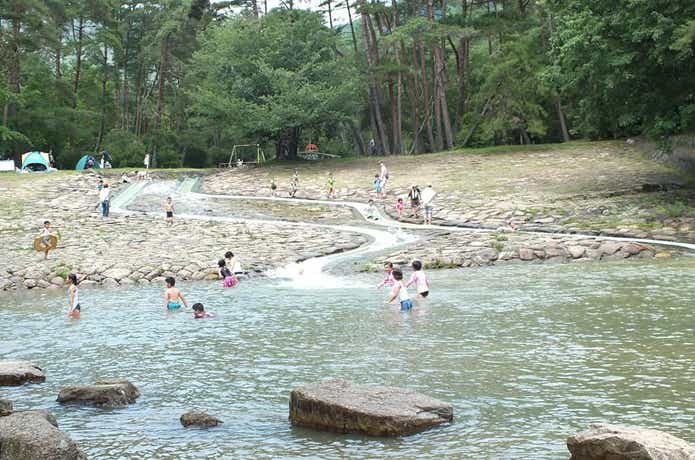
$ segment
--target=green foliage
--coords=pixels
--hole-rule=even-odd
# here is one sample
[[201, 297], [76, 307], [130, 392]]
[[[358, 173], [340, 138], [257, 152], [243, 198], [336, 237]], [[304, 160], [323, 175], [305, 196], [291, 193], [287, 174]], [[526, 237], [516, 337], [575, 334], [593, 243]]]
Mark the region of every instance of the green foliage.
[[684, 216], [687, 209], [686, 203], [680, 201], [676, 201], [671, 204], [664, 207], [665, 210], [668, 216], [674, 218], [678, 218]]
[[104, 149], [109, 150], [113, 160], [112, 166], [116, 167], [129, 167], [142, 166], [146, 148], [142, 140], [132, 133], [117, 129], [113, 129], [105, 137], [103, 144]]

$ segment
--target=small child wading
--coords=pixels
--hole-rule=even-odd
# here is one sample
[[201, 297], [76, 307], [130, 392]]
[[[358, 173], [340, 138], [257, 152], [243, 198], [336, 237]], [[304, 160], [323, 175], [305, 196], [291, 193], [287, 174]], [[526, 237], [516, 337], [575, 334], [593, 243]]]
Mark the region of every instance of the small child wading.
[[388, 302], [391, 303], [398, 297], [400, 304], [400, 311], [407, 311], [413, 308], [413, 304], [411, 298], [409, 294], [406, 286], [403, 281], [403, 272], [399, 269], [393, 269], [393, 276], [395, 280], [394, 286], [391, 293], [391, 297]]
[[414, 271], [405, 287], [409, 287], [414, 284], [415, 284], [418, 297], [425, 298], [429, 295], [430, 284], [422, 268], [422, 264], [419, 260], [414, 260], [411, 265]]
[[176, 282], [173, 277], [167, 277], [165, 280], [166, 286], [166, 290], [164, 296], [164, 305], [166, 310], [170, 312], [176, 311], [181, 308], [181, 302], [188, 309], [188, 305], [183, 295], [178, 288], [175, 287]]
[[218, 261], [219, 273], [223, 280], [223, 288], [232, 288], [234, 287], [239, 283], [236, 277], [229, 267], [226, 266], [226, 262], [223, 258]]
[[173, 219], [175, 208], [171, 197], [167, 197], [167, 198], [164, 204], [164, 208], [166, 215], [166, 221], [167, 225], [172, 226], [173, 224]]
[[72, 273], [68, 275], [67, 280], [69, 286], [68, 290], [69, 298], [69, 309], [67, 314], [68, 318], [79, 319], [81, 314], [81, 306], [79, 302], [79, 297], [77, 283], [77, 279], [76, 274]]

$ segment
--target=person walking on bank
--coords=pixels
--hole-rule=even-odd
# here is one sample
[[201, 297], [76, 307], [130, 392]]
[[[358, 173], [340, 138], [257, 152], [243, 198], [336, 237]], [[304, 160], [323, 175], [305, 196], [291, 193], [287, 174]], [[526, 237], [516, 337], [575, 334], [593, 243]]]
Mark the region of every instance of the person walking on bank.
[[413, 184], [410, 189], [408, 196], [410, 200], [411, 207], [412, 211], [411, 217], [419, 218], [419, 212], [421, 204], [421, 192], [419, 188], [416, 184]]
[[425, 225], [432, 225], [433, 204], [433, 200], [436, 194], [430, 183], [428, 185], [422, 193], [422, 205], [424, 208], [425, 213], [424, 220]]
[[381, 190], [380, 191], [382, 199], [386, 197], [386, 186], [389, 179], [389, 171], [382, 160], [380, 163], [380, 171], [379, 175], [380, 185]]
[[110, 189], [109, 184], [105, 183], [102, 189], [99, 193], [99, 200], [101, 204], [102, 210], [102, 218], [108, 217], [110, 208]]

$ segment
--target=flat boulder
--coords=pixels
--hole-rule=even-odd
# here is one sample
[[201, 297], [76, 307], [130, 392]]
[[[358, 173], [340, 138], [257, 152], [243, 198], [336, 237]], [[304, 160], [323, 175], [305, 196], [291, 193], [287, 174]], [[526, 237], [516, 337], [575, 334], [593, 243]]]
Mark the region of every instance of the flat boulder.
[[695, 446], [681, 439], [657, 430], [627, 427], [607, 424], [591, 424], [587, 430], [567, 438], [567, 446], [571, 454], [571, 460], [695, 460]]
[[35, 383], [44, 382], [46, 377], [41, 368], [30, 362], [26, 361], [11, 361], [0, 361], [0, 386], [18, 386], [28, 382]]
[[61, 403], [73, 403], [106, 408], [113, 408], [124, 407], [135, 402], [140, 395], [138, 388], [127, 380], [123, 379], [98, 380], [94, 385], [69, 386], [60, 390], [57, 401]]
[[401, 436], [413, 434], [453, 420], [453, 409], [451, 405], [408, 389], [380, 386], [360, 385], [340, 379], [336, 379], [305, 385], [293, 390], [290, 397], [290, 420], [293, 425], [343, 433], [358, 433], [374, 436]]
[[223, 423], [221, 420], [203, 411], [195, 410], [191, 410], [181, 415], [180, 422], [184, 427], [188, 427], [193, 426], [203, 428], [213, 427]]
[[82, 453], [74, 441], [65, 433], [59, 430], [56, 419], [47, 411], [26, 411], [22, 412], [16, 412], [4, 417], [0, 417], [0, 460], [34, 460], [39, 459], [62, 460], [85, 460], [86, 456]]

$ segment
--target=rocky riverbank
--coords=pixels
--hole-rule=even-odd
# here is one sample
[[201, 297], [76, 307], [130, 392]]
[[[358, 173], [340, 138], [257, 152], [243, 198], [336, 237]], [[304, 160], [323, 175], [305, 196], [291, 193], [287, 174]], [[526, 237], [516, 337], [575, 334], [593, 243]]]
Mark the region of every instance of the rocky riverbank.
[[[257, 273], [309, 258], [357, 248], [369, 240], [364, 235], [290, 224], [212, 222], [176, 219], [173, 227], [168, 227], [163, 218], [136, 213], [129, 215], [114, 214], [103, 220], [95, 208], [97, 176], [93, 173], [31, 176], [14, 176], [0, 179], [0, 189], [11, 198], [0, 203], [5, 218], [0, 222], [0, 235], [3, 241], [0, 262], [0, 290], [43, 288], [56, 289], [63, 286], [65, 277], [69, 272], [77, 272], [83, 286], [97, 285], [110, 286], [161, 283], [167, 275], [182, 280], [218, 279], [216, 261], [227, 251], [233, 251], [248, 272]], [[61, 236], [58, 248], [50, 253], [48, 261], [30, 247], [44, 220], [50, 220]], [[113, 183], [116, 193], [120, 187]]]
[[413, 260], [421, 260], [426, 268], [461, 268], [510, 263], [557, 263], [580, 262], [632, 259], [668, 258], [681, 254], [678, 250], [630, 242], [614, 241], [598, 238], [582, 238], [565, 235], [532, 234], [519, 232], [507, 233], [496, 232], [490, 233], [456, 232], [434, 233], [410, 246], [378, 257], [373, 262], [362, 266], [363, 271], [381, 271], [383, 262], [390, 262], [400, 265], [407, 265]]

